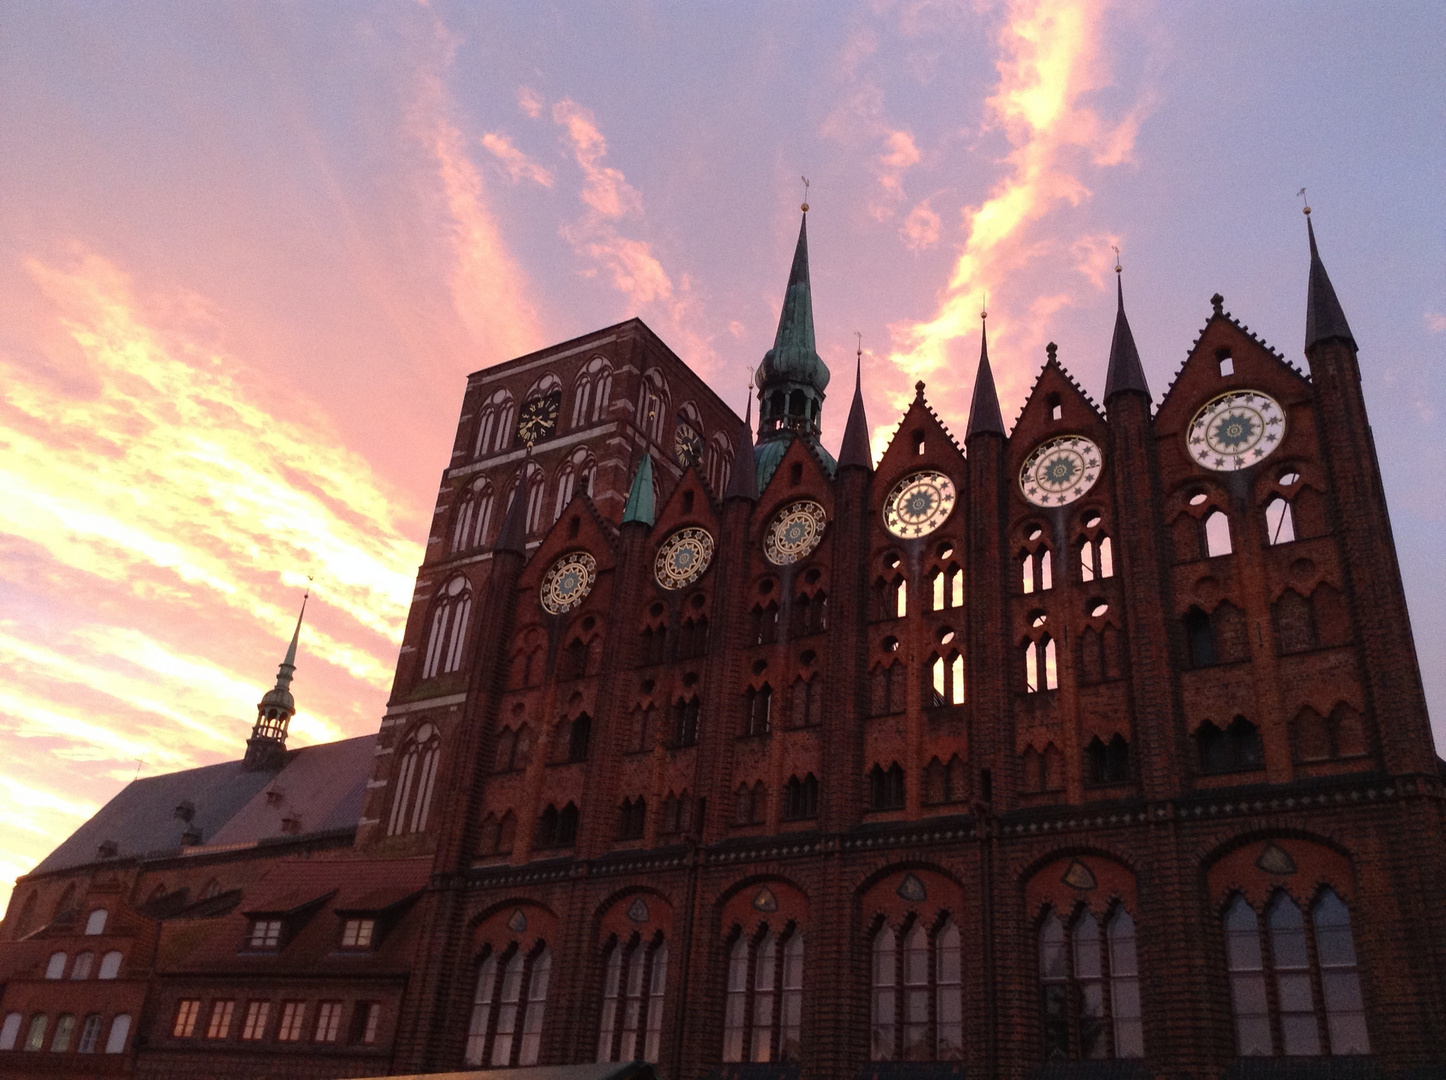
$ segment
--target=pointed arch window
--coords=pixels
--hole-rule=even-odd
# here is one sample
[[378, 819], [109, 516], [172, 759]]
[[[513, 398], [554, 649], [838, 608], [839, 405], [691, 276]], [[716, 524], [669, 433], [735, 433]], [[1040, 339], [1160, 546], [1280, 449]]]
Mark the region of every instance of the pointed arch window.
[[603, 357], [595, 357], [588, 362], [575, 383], [572, 417], [572, 425], [575, 429], [600, 420], [605, 416], [610, 399], [612, 384], [612, 368]]
[[1144, 1055], [1134, 923], [1123, 906], [1116, 906], [1103, 927], [1093, 913], [1083, 908], [1068, 927], [1054, 909], [1048, 909], [1037, 931], [1042, 1020], [1046, 1057], [1060, 1059], [1138, 1058]]
[[1085, 782], [1088, 787], [1116, 786], [1130, 783], [1129, 745], [1122, 734], [1117, 733], [1107, 743], [1095, 735], [1085, 749]]
[[931, 606], [931, 610], [938, 611], [963, 605], [963, 572], [957, 563], [951, 563], [946, 567], [936, 567], [929, 575]]
[[461, 668], [468, 621], [472, 602], [472, 593], [467, 579], [459, 575], [449, 580], [443, 587], [431, 617], [422, 673], [424, 679], [457, 671]]
[[1080, 545], [1080, 581], [1085, 582], [1109, 578], [1114, 575], [1112, 544], [1109, 536], [1101, 534], [1095, 539], [1085, 538]]
[[464, 1055], [466, 1065], [502, 1067], [535, 1065], [538, 1059], [552, 962], [549, 948], [541, 943], [525, 956], [515, 942], [501, 952], [489, 950], [479, 966]]
[[827, 628], [827, 594], [820, 590], [813, 595], [801, 594], [794, 602], [794, 637], [800, 637], [824, 632]]
[[784, 788], [785, 806], [784, 817], [789, 820], [803, 820], [816, 818], [818, 811], [818, 782], [814, 774], [810, 772], [805, 777], [791, 776]]
[[1202, 774], [1212, 775], [1255, 770], [1264, 768], [1264, 750], [1258, 728], [1242, 716], [1237, 716], [1223, 731], [1208, 719], [1197, 730], [1195, 735]]
[[1267, 544], [1272, 546], [1292, 542], [1296, 538], [1293, 512], [1290, 502], [1283, 497], [1277, 496], [1266, 503], [1265, 515]]
[[903, 932], [886, 922], [874, 933], [871, 950], [872, 1016], [871, 1060], [961, 1060], [963, 1052], [962, 997], [962, 969], [959, 932], [952, 918], [946, 915], [932, 935], [917, 919]]
[[455, 512], [451, 546], [454, 553], [485, 545], [490, 531], [494, 497], [492, 486], [484, 479], [479, 479], [466, 489]]
[[964, 801], [967, 794], [967, 781], [964, 763], [958, 754], [953, 754], [946, 764], [936, 755], [925, 768], [923, 799], [924, 805], [942, 805]]
[[761, 823], [766, 817], [766, 790], [761, 780], [750, 787], [745, 783], [740, 785], [735, 794], [735, 824], [740, 826]]
[[902, 768], [896, 760], [887, 770], [881, 765], [876, 763], [870, 771], [869, 776], [870, 809], [876, 811], [896, 810], [904, 808], [906, 801], [905, 776]]
[[557, 476], [552, 521], [557, 521], [576, 493], [592, 496], [597, 463], [586, 449], [579, 449], [560, 467]]
[[655, 443], [662, 443], [665, 423], [670, 412], [670, 396], [665, 378], [659, 369], [651, 368], [645, 374], [641, 383], [637, 423]]
[[514, 399], [505, 389], [499, 389], [485, 401], [480, 412], [476, 440], [474, 446], [474, 457], [481, 457], [507, 448], [510, 444], [516, 413]]
[[723, 1061], [728, 1062], [751, 1061], [757, 1063], [798, 1061], [800, 1057], [804, 940], [799, 930], [791, 925], [779, 935], [766, 928], [751, 942], [740, 933], [730, 949], [725, 999]]
[[483, 820], [481, 830], [481, 838], [478, 846], [479, 854], [483, 856], [508, 855], [512, 853], [515, 841], [516, 817], [509, 809], [500, 819], [490, 812]]
[[421, 832], [426, 828], [435, 782], [440, 753], [440, 734], [435, 726], [425, 722], [407, 739], [400, 752], [392, 805], [387, 831], [388, 836]]
[[1046, 546], [1041, 546], [1037, 550], [1024, 553], [1020, 558], [1022, 593], [1029, 594], [1051, 590], [1053, 582], [1053, 552]]
[[678, 638], [677, 654], [679, 659], [690, 659], [706, 656], [708, 649], [708, 621], [705, 615], [700, 614], [694, 618], [685, 619], [680, 628]]
[[579, 812], [576, 804], [570, 801], [560, 810], [553, 804], [549, 804], [539, 817], [536, 836], [536, 847], [540, 849], [567, 848], [573, 846], [576, 840]]
[[698, 739], [701, 702], [696, 695], [686, 699], [680, 698], [673, 705], [672, 744], [675, 750], [696, 745]]
[[872, 700], [872, 714], [878, 716], [903, 712], [906, 706], [905, 668], [902, 663], [896, 660], [892, 664], [876, 666], [873, 671]]
[[752, 628], [750, 637], [752, 644], [759, 645], [773, 644], [777, 642], [779, 610], [777, 602], [770, 602], [766, 606], [759, 604], [754, 606], [751, 613]]
[[717, 433], [709, 443], [706, 455], [706, 473], [709, 484], [715, 495], [719, 495], [725, 491], [730, 478], [733, 459], [733, 454], [726, 437], [721, 433]]
[[935, 707], [963, 704], [965, 697], [964, 661], [959, 652], [951, 650], [947, 655], [941, 656], [936, 654], [933, 658], [931, 664], [930, 704]]
[[1331, 888], [1324, 887], [1306, 914], [1285, 891], [1277, 892], [1266, 906], [1264, 926], [1247, 899], [1237, 894], [1224, 911], [1223, 922], [1237, 1050], [1241, 1057], [1356, 1055], [1371, 1052], [1348, 908]]
[[619, 816], [618, 839], [623, 840], [641, 839], [644, 835], [646, 822], [646, 799], [640, 795], [635, 799], [631, 798], [625, 799], [619, 808]]
[[1232, 545], [1229, 519], [1225, 512], [1217, 509], [1207, 514], [1203, 520], [1203, 526], [1207, 557], [1214, 557], [1232, 554]]
[[745, 694], [745, 737], [766, 735], [771, 732], [772, 708], [772, 691], [769, 684], [765, 683], [759, 688], [750, 687]]
[[1036, 693], [1058, 689], [1058, 678], [1055, 641], [1046, 633], [1038, 639], [1026, 641], [1023, 647], [1025, 693]]
[[666, 941], [659, 935], [650, 942], [635, 937], [631, 942], [614, 941], [609, 945], [605, 968], [603, 1009], [596, 1056], [597, 1062], [645, 1060], [656, 1064], [659, 1059], [664, 1001], [669, 955]]
[[792, 726], [797, 727], [810, 727], [819, 725], [822, 720], [823, 700], [822, 679], [816, 675], [807, 679], [800, 676], [793, 684]]

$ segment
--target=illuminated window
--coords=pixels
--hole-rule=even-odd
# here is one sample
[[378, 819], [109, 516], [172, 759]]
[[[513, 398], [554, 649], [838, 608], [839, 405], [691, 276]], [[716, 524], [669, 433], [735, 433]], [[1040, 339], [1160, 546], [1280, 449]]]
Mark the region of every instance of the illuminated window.
[[282, 1005], [281, 1017], [277, 1032], [277, 1040], [282, 1041], [299, 1041], [302, 1035], [305, 1012], [305, 1002], [299, 1001], [284, 1001]]
[[248, 943], [251, 949], [275, 949], [279, 947], [283, 926], [283, 920], [272, 918], [253, 919]]
[[173, 1025], [172, 1033], [173, 1037], [186, 1038], [193, 1036], [200, 1010], [200, 1001], [196, 999], [184, 999], [178, 1002]]
[[213, 1003], [207, 1028], [206, 1039], [224, 1039], [229, 1036], [235, 1007], [235, 1000], [217, 1000]]
[[349, 918], [344, 921], [341, 945], [345, 948], [365, 949], [371, 947], [376, 924], [373, 918]]
[[258, 1041], [264, 1038], [267, 1022], [269, 1015], [270, 1001], [253, 1000], [248, 1003], [242, 1027], [241, 1039], [247, 1041]]
[[322, 1001], [318, 1006], [314, 1038], [313, 1042], [328, 1043], [336, 1041], [339, 1028], [342, 1009], [342, 1003], [338, 1001]]
[[767, 930], [752, 942], [740, 935], [731, 947], [725, 1000], [723, 1060], [727, 1062], [797, 1061], [801, 1052], [801, 1014], [804, 944], [798, 929], [786, 929], [780, 953], [779, 935]]
[[609, 947], [604, 984], [604, 1004], [597, 1049], [597, 1061], [627, 1061], [641, 1059], [656, 1063], [659, 1057], [668, 957], [667, 943], [660, 938], [651, 943], [635, 940], [631, 943], [615, 942]]

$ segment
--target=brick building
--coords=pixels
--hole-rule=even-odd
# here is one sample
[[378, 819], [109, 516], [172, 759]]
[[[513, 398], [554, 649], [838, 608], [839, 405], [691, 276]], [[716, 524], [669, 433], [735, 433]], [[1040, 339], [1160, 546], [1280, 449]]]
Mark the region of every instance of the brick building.
[[648, 1058], [668, 1077], [1395, 1077], [1440, 1075], [1446, 1064], [1446, 924], [1429, 914], [1446, 881], [1441, 764], [1435, 755], [1350, 330], [1311, 238], [1303, 371], [1226, 313], [1220, 296], [1173, 385], [1154, 403], [1120, 300], [1101, 409], [1068, 374], [1053, 348], [1012, 431], [1005, 430], [984, 345], [962, 444], [929, 406], [922, 383], [881, 460], [872, 463], [858, 377], [837, 461], [818, 442], [829, 372], [815, 351], [805, 234], [801, 229], [775, 345], [757, 370], [758, 431], [736, 417], [641, 321], [628, 321], [471, 376], [385, 715], [376, 736], [287, 751], [296, 637], [240, 761], [135, 782], [18, 884], [0, 936], [0, 1076], [329, 1077]]

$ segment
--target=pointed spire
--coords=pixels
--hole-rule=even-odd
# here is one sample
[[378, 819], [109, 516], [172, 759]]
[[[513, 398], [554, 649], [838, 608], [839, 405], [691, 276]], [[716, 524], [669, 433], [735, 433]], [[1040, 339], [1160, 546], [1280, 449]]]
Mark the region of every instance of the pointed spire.
[[750, 389], [745, 416], [745, 422], [735, 447], [734, 458], [729, 480], [724, 494], [726, 498], [738, 497], [753, 500], [758, 498], [756, 467], [752, 434], [751, 415], [752, 394]]
[[512, 552], [525, 555], [526, 549], [527, 521], [527, 505], [529, 497], [531, 456], [530, 446], [523, 462], [520, 477], [511, 503], [504, 518], [498, 537], [494, 545], [494, 552]]
[[861, 344], [856, 359], [856, 386], [846, 423], [837, 464], [839, 468], [854, 466], [872, 468], [872, 462], [865, 409], [861, 386]]
[[1148, 398], [1150, 394], [1140, 358], [1123, 305], [1122, 278], [1120, 267], [1117, 262], [1117, 313], [1109, 360], [1104, 399], [1107, 403], [1115, 394], [1125, 392], [1141, 392]]
[[806, 204], [773, 347], [766, 353], [758, 373], [758, 383], [760, 390], [768, 382], [782, 380], [808, 384], [821, 393], [829, 382], [829, 370], [817, 354], [812, 306], [806, 227]]
[[623, 523], [640, 523], [651, 528], [655, 520], [655, 500], [652, 462], [650, 453], [645, 452], [633, 481], [622, 519]]
[[295, 713], [295, 703], [290, 688], [294, 676], [299, 637], [309, 593], [309, 588], [304, 595], [298, 620], [283, 661], [279, 666], [275, 686], [264, 694], [257, 707], [258, 712], [251, 736], [248, 740], [244, 764], [247, 769], [269, 768], [283, 759], [289, 722]]
[[981, 311], [981, 350], [966, 434], [966, 442], [976, 434], [985, 433], [1004, 435], [1005, 431], [987, 350], [987, 311]]
[[1306, 215], [1311, 259], [1309, 277], [1306, 322], [1305, 350], [1309, 352], [1316, 344], [1332, 338], [1344, 339], [1354, 351], [1356, 344], [1332, 285], [1319, 255], [1310, 218], [1310, 207], [1304, 209]]

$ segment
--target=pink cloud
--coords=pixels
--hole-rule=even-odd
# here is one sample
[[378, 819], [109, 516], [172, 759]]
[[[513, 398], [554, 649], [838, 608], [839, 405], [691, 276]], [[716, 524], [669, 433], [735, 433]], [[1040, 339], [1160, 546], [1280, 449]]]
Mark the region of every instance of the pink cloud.
[[525, 178], [544, 187], [553, 187], [554, 177], [551, 171], [535, 163], [524, 153], [515, 147], [507, 136], [496, 133], [488, 132], [483, 135], [481, 140], [482, 146], [495, 156], [507, 172], [514, 184]]

